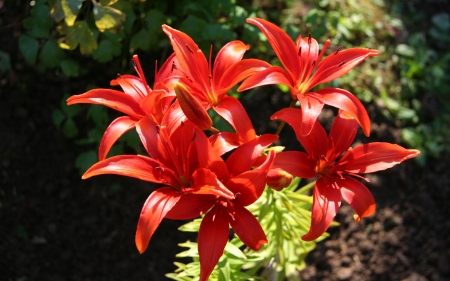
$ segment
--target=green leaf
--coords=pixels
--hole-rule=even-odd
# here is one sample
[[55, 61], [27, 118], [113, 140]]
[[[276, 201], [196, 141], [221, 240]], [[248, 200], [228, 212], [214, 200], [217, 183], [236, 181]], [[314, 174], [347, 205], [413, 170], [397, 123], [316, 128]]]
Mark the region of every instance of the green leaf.
[[46, 67], [50, 67], [50, 68], [58, 66], [64, 58], [65, 56], [64, 52], [58, 45], [55, 41], [51, 40], [50, 40], [45, 43], [39, 55], [40, 62], [41, 61]]
[[147, 30], [143, 29], [140, 30], [140, 31], [133, 35], [131, 39], [130, 46], [131, 49], [135, 49], [147, 50], [155, 43], [151, 41], [155, 40], [154, 39]]
[[65, 115], [61, 110], [57, 109], [55, 109], [52, 113], [52, 119], [54, 124], [55, 124], [59, 129], [66, 116]]
[[96, 151], [92, 150], [90, 150], [88, 151], [83, 153], [79, 155], [78, 156], [75, 163], [76, 169], [77, 167], [80, 173], [81, 174], [82, 174], [90, 167], [95, 163], [97, 162], [98, 158]]
[[72, 26], [68, 27], [68, 32], [66, 36], [60, 44], [60, 47], [66, 49], [73, 50], [80, 44], [80, 50], [82, 54], [91, 54], [97, 47], [97, 42], [92, 31], [89, 28], [85, 21], [78, 21]]
[[68, 59], [66, 59], [61, 61], [60, 66], [64, 74], [68, 77], [75, 77], [79, 76], [79, 64], [75, 61]]
[[432, 17], [432, 21], [434, 25], [443, 31], [447, 31], [446, 32], [450, 31], [450, 15], [447, 13], [439, 13], [441, 14], [437, 14]]
[[50, 12], [50, 16], [56, 21], [58, 22], [64, 19], [66, 24], [69, 26], [73, 26], [77, 17], [78, 14], [82, 6], [84, 0], [56, 0], [55, 5]]
[[10, 55], [6, 52], [0, 50], [0, 73], [3, 72], [11, 71], [12, 67], [11, 66]]
[[68, 118], [61, 128], [64, 135], [69, 138], [76, 137], [74, 136], [78, 135], [78, 129], [76, 125], [76, 124], [72, 118]]
[[102, 63], [112, 60], [115, 55], [119, 55], [121, 50], [121, 45], [120, 43], [116, 43], [106, 39], [101, 41], [98, 47], [98, 49], [93, 52], [93, 58]]
[[161, 32], [161, 25], [164, 24], [164, 14], [160, 11], [156, 9], [153, 9], [149, 11], [146, 16], [146, 26], [149, 31], [154, 33]]
[[37, 40], [27, 35], [22, 35], [19, 39], [19, 48], [26, 61], [31, 64], [35, 64], [38, 52], [39, 46], [39, 44]]
[[120, 26], [124, 22], [126, 18], [125, 14], [118, 10], [114, 8], [106, 6], [103, 6], [99, 3], [93, 2], [94, 6], [93, 11], [96, 25], [100, 32], [104, 32], [107, 29], [115, 28]]

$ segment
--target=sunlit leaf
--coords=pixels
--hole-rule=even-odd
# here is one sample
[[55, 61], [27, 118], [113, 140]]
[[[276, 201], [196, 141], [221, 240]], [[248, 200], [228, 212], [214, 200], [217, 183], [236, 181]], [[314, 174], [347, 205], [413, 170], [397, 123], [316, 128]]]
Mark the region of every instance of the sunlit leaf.
[[70, 26], [74, 25], [75, 21], [80, 10], [84, 0], [55, 0], [55, 4], [51, 11], [50, 10], [50, 15], [54, 20], [58, 22], [64, 19], [65, 23], [69, 26]]
[[102, 32], [108, 29], [119, 27], [125, 20], [126, 18], [125, 14], [118, 10], [114, 8], [108, 6], [104, 6], [94, 1], [92, 2], [94, 5], [93, 12], [95, 20], [95, 23], [100, 32]]
[[77, 21], [74, 25], [68, 28], [68, 33], [60, 44], [60, 48], [65, 48], [71, 50], [75, 49], [80, 44], [80, 50], [82, 54], [91, 54], [97, 47], [97, 42], [92, 31], [89, 28], [85, 21]]
[[39, 44], [37, 40], [27, 35], [22, 35], [19, 39], [19, 48], [26, 61], [31, 64], [35, 64], [39, 48]]

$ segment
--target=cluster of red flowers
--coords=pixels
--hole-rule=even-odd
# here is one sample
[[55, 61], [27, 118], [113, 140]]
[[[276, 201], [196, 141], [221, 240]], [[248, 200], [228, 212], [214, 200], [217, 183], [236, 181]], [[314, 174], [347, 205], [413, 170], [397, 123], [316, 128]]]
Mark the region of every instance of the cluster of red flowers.
[[[379, 51], [362, 48], [338, 49], [324, 58], [329, 40], [320, 52], [318, 42], [310, 36], [303, 38], [299, 36], [295, 44], [285, 32], [273, 24], [262, 19], [253, 18], [246, 21], [256, 26], [264, 33], [284, 68], [256, 59], [242, 59], [249, 46], [238, 40], [230, 42], [221, 49], [212, 65], [211, 52], [208, 60], [192, 39], [187, 35], [166, 25], [162, 27], [170, 39], [174, 52], [156, 73], [153, 90], [148, 86], [137, 56], [132, 58], [138, 76], [124, 75], [111, 81], [111, 85], [120, 85], [123, 90], [97, 89], [67, 99], [67, 105], [82, 103], [102, 104], [127, 114], [115, 119], [105, 131], [99, 149], [99, 161], [83, 174], [83, 179], [102, 174], [114, 174], [132, 177], [164, 185], [151, 193], [142, 209], [136, 232], [136, 244], [139, 251], [144, 252], [154, 232], [163, 218], [183, 220], [195, 218], [204, 215], [198, 235], [198, 248], [201, 267], [200, 281], [207, 280], [222, 254], [228, 239], [230, 225], [241, 240], [251, 249], [259, 250], [267, 241], [264, 231], [252, 213], [245, 208], [260, 197], [267, 183], [278, 190], [288, 185], [290, 177], [317, 178], [313, 194], [312, 220], [310, 230], [301, 239], [314, 240], [326, 231], [334, 218], [343, 198], [355, 211], [357, 221], [374, 213], [375, 203], [370, 191], [354, 177], [361, 178], [358, 174], [375, 172], [389, 168], [407, 159], [417, 156], [419, 151], [405, 149], [397, 145], [386, 143], [371, 143], [349, 148], [353, 141], [359, 124], [366, 136], [370, 134], [370, 120], [362, 103], [348, 91], [337, 88], [311, 89], [341, 76], [370, 56], [376, 56]], [[238, 91], [271, 84], [283, 84], [289, 86], [292, 99], [291, 107], [276, 112], [271, 119], [280, 119], [291, 126], [306, 152], [292, 151], [277, 153], [273, 150], [267, 150], [279, 137], [275, 134], [257, 135], [245, 110], [239, 101], [226, 93], [243, 79]], [[149, 156], [133, 155], [122, 155], [106, 158], [110, 149], [120, 136], [135, 127]], [[339, 112], [328, 135], [317, 119], [325, 103], [338, 108]], [[206, 111], [213, 110], [232, 126], [236, 132], [219, 132]], [[208, 137], [203, 130], [210, 130], [213, 134]], [[302, 109], [293, 107], [297, 101]], [[226, 160], [221, 157], [231, 151]]]

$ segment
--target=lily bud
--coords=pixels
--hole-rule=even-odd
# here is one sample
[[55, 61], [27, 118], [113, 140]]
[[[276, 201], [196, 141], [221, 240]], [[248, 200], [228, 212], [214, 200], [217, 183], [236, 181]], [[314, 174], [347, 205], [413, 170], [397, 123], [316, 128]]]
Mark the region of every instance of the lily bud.
[[212, 121], [210, 117], [206, 111], [202, 106], [199, 101], [195, 98], [183, 84], [179, 83], [175, 83], [174, 88], [176, 95], [182, 110], [188, 119], [194, 123], [198, 127], [202, 130], [210, 129], [212, 125]]
[[291, 174], [279, 168], [275, 168], [277, 169], [270, 169], [266, 177], [266, 179], [267, 185], [271, 188], [275, 190], [280, 191], [291, 184], [293, 177]]

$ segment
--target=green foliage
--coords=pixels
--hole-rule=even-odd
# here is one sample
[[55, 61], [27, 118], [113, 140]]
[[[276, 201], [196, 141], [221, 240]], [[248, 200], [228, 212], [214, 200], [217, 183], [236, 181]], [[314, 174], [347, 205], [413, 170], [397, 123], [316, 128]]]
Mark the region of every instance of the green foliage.
[[[299, 280], [298, 272], [306, 266], [304, 260], [309, 252], [315, 249], [316, 241], [310, 242], [303, 241], [299, 238], [308, 232], [311, 219], [312, 196], [306, 194], [314, 186], [313, 182], [299, 189], [297, 187], [301, 178], [295, 178], [290, 186], [278, 192], [267, 187], [260, 198], [248, 208], [258, 219], [267, 236], [269, 243], [256, 252], [246, 248], [240, 239], [235, 237], [227, 243], [224, 253], [209, 279], [218, 281], [233, 280], [261, 280], [282, 281], [286, 279], [290, 281]], [[176, 255], [180, 258], [192, 258], [193, 262], [186, 264], [175, 262], [177, 268], [174, 273], [170, 273], [165, 276], [178, 281], [192, 281], [197, 280], [200, 270], [197, 247], [197, 243], [188, 241], [179, 245], [188, 249]], [[180, 227], [180, 231], [193, 232], [198, 232], [202, 219], [197, 219]], [[317, 241], [325, 239], [329, 234], [325, 233]]]

